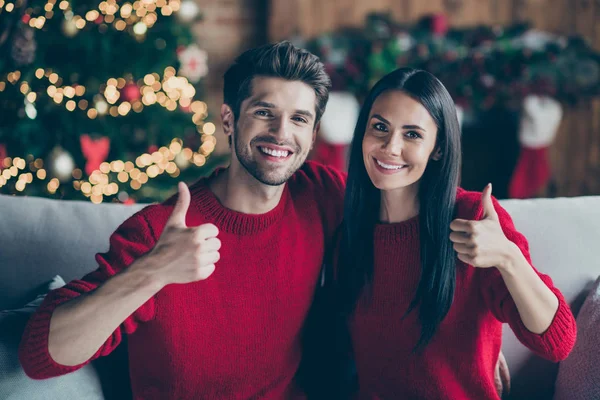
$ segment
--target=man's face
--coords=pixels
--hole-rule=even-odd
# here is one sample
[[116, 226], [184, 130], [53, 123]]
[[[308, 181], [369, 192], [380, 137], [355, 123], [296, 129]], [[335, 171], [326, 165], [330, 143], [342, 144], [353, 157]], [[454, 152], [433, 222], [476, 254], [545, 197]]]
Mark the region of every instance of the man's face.
[[248, 173], [263, 184], [275, 186], [285, 183], [304, 163], [314, 141], [316, 132], [315, 125], [316, 94], [310, 86], [302, 82], [269, 77], [255, 77], [252, 82], [252, 94], [241, 103], [239, 118], [233, 132], [233, 150], [235, 157]]

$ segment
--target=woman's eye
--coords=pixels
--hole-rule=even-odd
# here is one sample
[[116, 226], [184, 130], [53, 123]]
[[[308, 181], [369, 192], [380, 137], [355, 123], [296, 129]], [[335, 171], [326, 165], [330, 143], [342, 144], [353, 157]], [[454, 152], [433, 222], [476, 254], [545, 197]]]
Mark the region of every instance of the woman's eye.
[[270, 114], [267, 111], [263, 110], [259, 110], [255, 112], [255, 115], [262, 116], [267, 116]]
[[378, 131], [383, 132], [387, 132], [387, 127], [382, 123], [375, 123], [374, 125], [373, 123], [373, 128]]
[[420, 134], [414, 131], [410, 131], [406, 133], [406, 136], [412, 139], [418, 139], [422, 137]]

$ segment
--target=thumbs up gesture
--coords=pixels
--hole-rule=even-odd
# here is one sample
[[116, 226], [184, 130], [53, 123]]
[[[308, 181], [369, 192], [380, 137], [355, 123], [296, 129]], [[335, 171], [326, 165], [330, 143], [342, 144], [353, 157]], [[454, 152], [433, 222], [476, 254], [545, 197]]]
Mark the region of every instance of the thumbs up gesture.
[[450, 225], [451, 232], [450, 239], [459, 259], [467, 264], [480, 268], [499, 267], [508, 262], [514, 244], [507, 239], [503, 232], [498, 215], [494, 207], [491, 196], [492, 189], [491, 184], [488, 184], [482, 194], [481, 200], [483, 208], [483, 218], [478, 221], [459, 219], [455, 219]]
[[197, 227], [187, 227], [185, 220], [190, 203], [191, 197], [188, 186], [180, 182], [178, 187], [179, 193], [178, 198], [171, 215], [166, 224], [161, 236], [153, 249], [148, 255], [147, 270], [163, 286], [174, 283], [188, 283], [206, 279], [215, 271], [215, 264], [220, 258], [219, 250], [222, 242], [217, 238], [218, 228], [212, 224], [204, 224]]

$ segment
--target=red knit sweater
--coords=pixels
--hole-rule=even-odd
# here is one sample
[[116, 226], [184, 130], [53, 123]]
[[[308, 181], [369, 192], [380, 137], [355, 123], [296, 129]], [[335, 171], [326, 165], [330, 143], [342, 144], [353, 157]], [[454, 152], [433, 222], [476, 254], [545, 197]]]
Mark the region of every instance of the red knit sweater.
[[[248, 215], [224, 208], [202, 180], [191, 187], [192, 203], [187, 215], [188, 227], [211, 222], [220, 229], [221, 258], [213, 275], [207, 280], [188, 284], [167, 286], [131, 315], [97, 352], [92, 359], [109, 354], [120, 342], [123, 334], [129, 334], [128, 346], [131, 382], [134, 399], [279, 399], [304, 397], [294, 380], [301, 356], [300, 335], [319, 277], [326, 244], [341, 221], [344, 177], [328, 168], [308, 162], [289, 181], [277, 207], [262, 215]], [[49, 294], [40, 309], [29, 322], [21, 343], [20, 358], [27, 375], [36, 378], [46, 378], [74, 371], [84, 365], [70, 367], [57, 364], [48, 354], [49, 322], [53, 311], [58, 305], [94, 288], [129, 265], [154, 246], [172, 210], [175, 198], [165, 203], [147, 207], [123, 223], [111, 237], [109, 252], [97, 255], [99, 268], [85, 277]]]
[[[419, 221], [416, 217], [404, 222], [377, 225], [374, 234], [374, 274], [372, 303], [367, 304], [365, 295], [360, 299], [355, 313], [350, 320], [350, 329], [359, 382], [361, 399], [499, 399], [494, 383], [494, 370], [501, 346], [502, 322], [507, 322], [521, 342], [539, 356], [555, 361], [565, 359], [575, 343], [576, 331], [574, 317], [559, 290], [554, 287], [549, 276], [537, 273], [559, 299], [559, 308], [552, 323], [546, 332], [540, 335], [532, 333], [522, 323], [515, 305], [497, 268], [475, 268], [457, 260], [455, 297], [449, 312], [430, 343], [421, 355], [411, 353], [420, 335], [418, 309], [402, 319], [415, 293], [420, 275]], [[482, 219], [481, 193], [459, 190], [457, 200], [457, 218]], [[531, 262], [527, 242], [524, 236], [517, 232], [508, 213], [494, 200], [502, 228], [507, 238], [517, 244], [529, 262]]]

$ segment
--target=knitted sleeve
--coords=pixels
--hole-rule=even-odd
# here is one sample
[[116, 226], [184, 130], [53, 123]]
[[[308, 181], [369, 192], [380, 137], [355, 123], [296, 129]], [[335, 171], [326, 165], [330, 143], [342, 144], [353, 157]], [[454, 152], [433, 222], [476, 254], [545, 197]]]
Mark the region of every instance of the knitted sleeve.
[[326, 244], [332, 247], [335, 234], [341, 224], [343, 217], [343, 207], [346, 183], [347, 179], [347, 174], [330, 167], [323, 166], [316, 163], [310, 163], [314, 170], [314, 182], [316, 191], [316, 195], [321, 204], [325, 227]]
[[[527, 329], [521, 319], [516, 306], [509, 292], [499, 271], [495, 268], [483, 270], [480, 276], [480, 284], [482, 295], [486, 304], [497, 319], [504, 323], [508, 323], [519, 340], [534, 353], [542, 357], [555, 362], [565, 359], [573, 348], [576, 338], [576, 323], [570, 308], [559, 289], [555, 287], [550, 277], [541, 273], [531, 266], [546, 285], [558, 298], [559, 306], [552, 322], [547, 330], [541, 334], [533, 333]], [[507, 238], [518, 246], [530, 265], [532, 264], [527, 239], [517, 231], [508, 212], [501, 207], [497, 201], [493, 199], [494, 206], [498, 214], [503, 231]]]
[[119, 344], [124, 333], [130, 334], [134, 332], [140, 322], [148, 321], [154, 317], [154, 298], [149, 300], [123, 322], [89, 360], [79, 365], [67, 366], [56, 363], [51, 357], [48, 350], [48, 343], [50, 320], [55, 309], [62, 304], [79, 296], [92, 291], [113, 276], [128, 266], [136, 259], [153, 248], [155, 241], [150, 230], [143, 210], [125, 221], [110, 237], [110, 247], [108, 252], [97, 254], [96, 257], [99, 267], [79, 280], [71, 281], [65, 286], [50, 292], [36, 312], [29, 320], [20, 343], [19, 356], [22, 365], [27, 375], [35, 379], [43, 379], [61, 375], [77, 370], [96, 358], [110, 354]]

